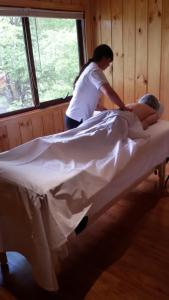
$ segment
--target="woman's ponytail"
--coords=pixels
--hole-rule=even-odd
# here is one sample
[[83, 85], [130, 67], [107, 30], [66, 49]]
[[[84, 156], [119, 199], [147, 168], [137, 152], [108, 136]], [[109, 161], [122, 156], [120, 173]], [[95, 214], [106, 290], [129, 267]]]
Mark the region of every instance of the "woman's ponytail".
[[88, 62], [84, 64], [81, 69], [78, 75], [75, 79], [73, 83], [73, 88], [75, 88], [75, 85], [80, 76], [85, 69], [90, 63], [94, 61], [93, 58], [91, 58], [87, 61]]

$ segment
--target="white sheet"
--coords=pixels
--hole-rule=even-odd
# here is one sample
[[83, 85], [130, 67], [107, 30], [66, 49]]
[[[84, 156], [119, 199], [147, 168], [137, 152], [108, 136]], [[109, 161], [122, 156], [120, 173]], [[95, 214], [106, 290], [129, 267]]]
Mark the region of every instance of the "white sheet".
[[157, 123], [149, 127], [145, 132], [151, 137], [146, 144], [138, 150], [136, 155], [131, 159], [129, 165], [125, 169], [123, 173], [123, 171], [118, 174], [114, 178], [110, 183], [91, 199], [92, 203], [93, 203], [91, 208], [89, 212], [88, 211], [88, 216], [92, 216], [96, 214], [101, 210], [108, 204], [110, 203], [112, 199], [116, 200], [122, 194], [131, 186], [132, 186], [152, 170], [157, 166], [164, 162], [167, 157], [169, 157], [169, 122], [164, 120], [159, 120]]
[[[105, 111], [82, 124], [79, 128], [63, 133], [37, 139], [4, 153], [0, 154], [0, 191], [3, 198], [0, 207], [0, 250], [14, 250], [23, 253], [29, 260], [33, 268], [34, 277], [41, 286], [49, 290], [54, 290], [58, 288], [56, 273], [58, 271], [60, 254], [66, 244], [68, 237], [86, 213], [91, 213], [97, 211], [104, 206], [103, 198], [106, 204], [120, 192], [118, 182], [125, 189], [138, 177], [143, 175], [146, 170], [162, 162], [169, 153], [169, 122], [162, 121], [146, 131], [143, 131], [140, 123], [134, 113], [118, 111]], [[147, 161], [147, 155], [151, 145], [157, 148], [160, 142], [164, 149], [155, 149], [153, 155]], [[156, 126], [155, 138], [151, 129]], [[159, 124], [162, 129], [158, 130]]]

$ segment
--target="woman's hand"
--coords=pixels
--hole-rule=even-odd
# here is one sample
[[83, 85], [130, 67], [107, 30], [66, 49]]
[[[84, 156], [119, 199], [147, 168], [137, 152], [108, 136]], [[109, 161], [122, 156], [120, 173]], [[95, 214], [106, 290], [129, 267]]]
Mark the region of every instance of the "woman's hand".
[[133, 111], [133, 109], [126, 106], [125, 107], [124, 111], [125, 110], [131, 112]]

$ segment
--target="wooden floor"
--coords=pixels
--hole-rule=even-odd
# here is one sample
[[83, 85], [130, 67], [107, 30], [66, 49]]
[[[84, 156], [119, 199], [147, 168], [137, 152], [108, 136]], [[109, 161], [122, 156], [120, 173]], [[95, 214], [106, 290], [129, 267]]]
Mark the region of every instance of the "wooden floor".
[[158, 195], [156, 187], [156, 176], [154, 175], [136, 188], [125, 198], [120, 200], [108, 211], [76, 238], [72, 241], [69, 258], [64, 262], [63, 269], [59, 277], [60, 289], [59, 293], [50, 293], [43, 290], [37, 286], [32, 277], [30, 267], [24, 258], [16, 253], [8, 253], [9, 265], [9, 269], [3, 270], [0, 274], [0, 300], [10, 300], [19, 299], [26, 300], [38, 299], [42, 300], [46, 299], [67, 300], [135, 300], [169, 300], [169, 196], [167, 191], [162, 195]]

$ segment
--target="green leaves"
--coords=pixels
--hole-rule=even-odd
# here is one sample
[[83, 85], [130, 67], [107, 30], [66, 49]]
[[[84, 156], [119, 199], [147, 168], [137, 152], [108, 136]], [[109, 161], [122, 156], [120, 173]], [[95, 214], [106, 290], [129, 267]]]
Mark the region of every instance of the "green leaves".
[[[67, 94], [71, 95], [74, 78], [75, 78], [79, 71], [79, 62], [78, 47], [76, 25], [76, 20], [63, 19], [39, 18], [29, 17], [34, 59], [35, 64], [39, 95], [40, 101], [45, 101], [60, 98], [64, 98]], [[0, 112], [11, 111], [20, 108], [33, 106], [33, 103], [31, 94], [30, 77], [28, 67], [21, 18], [19, 17], [0, 17], [0, 94]]]
[[64, 98], [67, 93], [72, 94], [72, 87], [74, 79], [79, 70], [79, 66], [78, 47], [77, 41], [76, 22], [75, 20], [61, 19], [53, 19], [31, 18], [30, 23], [31, 32], [34, 56], [35, 62], [36, 72], [38, 80], [38, 85], [40, 100], [41, 101], [60, 98]]

